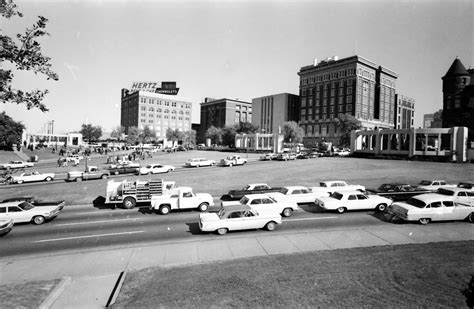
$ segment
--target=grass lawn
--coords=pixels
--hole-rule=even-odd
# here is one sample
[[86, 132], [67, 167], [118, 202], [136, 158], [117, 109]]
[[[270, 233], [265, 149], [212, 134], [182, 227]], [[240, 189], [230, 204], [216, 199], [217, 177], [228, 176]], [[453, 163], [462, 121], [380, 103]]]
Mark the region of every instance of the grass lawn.
[[474, 241], [461, 241], [411, 245], [374, 247], [311, 252], [302, 254], [280, 255], [245, 259], [183, 267], [167, 268], [154, 268], [128, 273], [114, 307], [118, 308], [153, 307], [178, 307], [182, 308], [199, 307], [207, 308], [234, 307], [283, 307], [287, 308], [302, 307], [422, 307], [430, 308], [443, 307], [466, 307], [466, 299], [462, 292], [466, 288], [474, 273]]
[[27, 282], [22, 284], [6, 285], [0, 286], [0, 297], [1, 301], [0, 308], [38, 308], [46, 298], [53, 290], [61, 280], [56, 278], [55, 280], [35, 281]]

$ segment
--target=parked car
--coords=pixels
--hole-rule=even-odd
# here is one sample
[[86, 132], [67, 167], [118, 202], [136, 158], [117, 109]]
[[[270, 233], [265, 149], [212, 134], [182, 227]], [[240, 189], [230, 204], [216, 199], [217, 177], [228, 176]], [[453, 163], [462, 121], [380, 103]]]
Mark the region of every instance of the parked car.
[[195, 167], [208, 166], [212, 166], [216, 164], [217, 163], [213, 160], [211, 160], [203, 158], [190, 158], [185, 164], [186, 167]]
[[231, 166], [229, 167], [236, 165], [244, 165], [247, 163], [247, 159], [240, 157], [242, 156], [236, 155], [231, 155], [233, 156], [229, 156], [226, 158], [221, 160], [220, 163], [223, 166]]
[[290, 217], [293, 213], [295, 211], [299, 209], [296, 202], [286, 198], [282, 193], [274, 192], [271, 195], [267, 194], [253, 194], [247, 195], [243, 197], [238, 201], [222, 201], [221, 204], [224, 208], [231, 205], [247, 205], [252, 207], [253, 209], [266, 211], [267, 210], [271, 210], [276, 212], [280, 214], [285, 217]]
[[3, 164], [0, 166], [4, 169], [15, 169], [20, 168], [33, 167], [35, 163], [31, 162], [21, 161], [15, 160], [17, 161], [11, 161], [8, 163]]
[[441, 188], [436, 191], [436, 193], [443, 195], [452, 197], [453, 201], [459, 204], [474, 206], [474, 192], [470, 189], [458, 188], [460, 187], [451, 188], [445, 187], [447, 188]]
[[281, 153], [277, 155], [277, 160], [284, 161], [292, 160], [296, 160], [296, 153]]
[[365, 191], [365, 186], [359, 185], [348, 184], [347, 182], [338, 180], [333, 180], [329, 181], [323, 181], [319, 183], [319, 186], [315, 187], [311, 187], [312, 191], [316, 193], [327, 193], [331, 194], [336, 191], [346, 191], [355, 190], [363, 192]]
[[[310, 204], [315, 202], [316, 198], [321, 197], [327, 197], [330, 195], [326, 192], [313, 192], [311, 188], [306, 187], [302, 186], [287, 186], [282, 188], [281, 192], [285, 197], [287, 199], [299, 204]], [[266, 193], [270, 196], [274, 193]]]
[[175, 167], [171, 165], [164, 165], [157, 163], [153, 163], [155, 164], [148, 164], [148, 165], [137, 170], [138, 174], [142, 175], [153, 174], [164, 173], [168, 173], [175, 170]]
[[400, 219], [406, 221], [417, 221], [424, 225], [432, 221], [464, 220], [468, 220], [470, 222], [474, 222], [474, 207], [456, 203], [451, 196], [443, 195], [435, 193], [430, 193], [416, 196], [409, 199], [405, 202], [398, 202], [391, 205], [387, 210], [393, 215], [395, 219]]
[[9, 218], [0, 218], [0, 236], [6, 235], [7, 234], [13, 229], [13, 225], [14, 225], [13, 219]]
[[9, 177], [7, 180], [9, 183], [14, 184], [16, 183], [19, 184], [27, 182], [35, 182], [44, 181], [48, 182], [54, 180], [55, 174], [53, 173], [39, 173], [38, 171], [34, 171], [32, 172], [26, 172], [16, 176], [14, 175]]
[[274, 153], [267, 153], [260, 156], [260, 160], [266, 161], [267, 160], [275, 160], [277, 158], [278, 154]]
[[12, 202], [4, 203], [0, 204], [0, 219], [5, 218], [11, 218], [15, 224], [23, 222], [32, 222], [38, 225], [43, 224], [47, 220], [55, 218], [60, 213], [61, 207], [59, 206], [52, 206], [36, 207], [32, 205], [28, 202], [22, 201]]
[[387, 198], [376, 195], [367, 195], [359, 191], [343, 191], [341, 192], [335, 192], [328, 197], [317, 198], [315, 201], [315, 204], [327, 210], [334, 210], [339, 213], [343, 213], [348, 210], [375, 209], [379, 211], [385, 211], [388, 206], [392, 204], [392, 200]]
[[447, 187], [454, 187], [457, 185], [447, 183], [445, 180], [422, 180], [418, 186], [419, 189], [429, 190], [434, 192], [440, 188]]
[[223, 201], [237, 201], [239, 200], [246, 195], [255, 194], [274, 192], [279, 192], [283, 189], [280, 187], [272, 187], [267, 184], [263, 183], [252, 183], [254, 184], [249, 184], [247, 185], [241, 189], [233, 190], [229, 190], [227, 194], [222, 195], [220, 199]]
[[404, 183], [386, 183], [381, 185], [380, 185], [378, 189], [367, 189], [365, 193], [371, 194], [375, 194], [389, 198], [395, 201], [405, 201], [411, 197], [422, 194], [426, 193], [430, 193], [433, 191], [421, 189]]
[[275, 229], [277, 224], [281, 224], [282, 222], [281, 216], [277, 213], [273, 211], [258, 211], [247, 205], [232, 205], [234, 206], [222, 207], [218, 213], [201, 213], [199, 217], [199, 227], [202, 232], [215, 232], [220, 235], [224, 235], [229, 231], [251, 229], [258, 229], [265, 228], [271, 232]]
[[139, 169], [138, 167], [133, 167], [129, 165], [114, 165], [114, 167], [109, 167], [108, 170], [110, 173], [111, 174], [115, 175], [124, 174], [131, 174], [136, 173], [140, 170]]

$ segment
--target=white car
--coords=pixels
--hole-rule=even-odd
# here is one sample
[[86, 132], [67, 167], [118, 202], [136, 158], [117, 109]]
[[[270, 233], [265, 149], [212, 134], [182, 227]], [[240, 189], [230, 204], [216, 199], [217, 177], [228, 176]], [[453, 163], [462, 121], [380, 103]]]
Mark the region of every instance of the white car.
[[465, 220], [466, 219], [470, 222], [474, 222], [474, 207], [454, 202], [452, 196], [442, 195], [434, 193], [427, 193], [429, 194], [418, 195], [411, 198], [404, 202], [398, 202], [391, 205], [388, 210], [391, 213], [397, 218], [407, 221], [417, 221], [424, 225], [432, 221]]
[[452, 200], [456, 203], [470, 206], [474, 206], [474, 191], [471, 189], [466, 189], [458, 187], [452, 187], [454, 188], [448, 187], [445, 188], [441, 188], [436, 191], [437, 194], [439, 194], [447, 196], [452, 197]]
[[0, 204], [0, 219], [6, 219], [11, 218], [15, 224], [25, 222], [32, 222], [38, 225], [43, 224], [47, 220], [54, 218], [58, 215], [63, 206], [42, 206], [36, 207], [25, 201], [18, 201], [5, 203]]
[[3, 169], [7, 169], [8, 168], [13, 169], [20, 168], [33, 167], [34, 165], [34, 163], [33, 162], [19, 161], [9, 161], [11, 162], [7, 163], [1, 165]]
[[[306, 187], [302, 186], [287, 186], [282, 188], [281, 192], [287, 200], [290, 200], [298, 204], [309, 204], [315, 202], [316, 198], [323, 197], [328, 197], [330, 193], [324, 192], [313, 192], [311, 188]], [[272, 196], [275, 194], [273, 193], [267, 193], [267, 195]]]
[[228, 157], [221, 160], [220, 164], [223, 166], [230, 166], [230, 167], [234, 165], [244, 165], [247, 163], [247, 159], [240, 157], [242, 156], [236, 155], [232, 155], [234, 156], [228, 156]]
[[220, 203], [224, 207], [235, 205], [247, 205], [258, 211], [262, 210], [265, 211], [273, 211], [280, 214], [285, 217], [292, 216], [293, 212], [299, 209], [296, 202], [286, 199], [282, 193], [273, 192], [271, 197], [269, 194], [250, 194], [243, 197], [238, 201], [224, 201]]
[[175, 167], [170, 165], [164, 165], [156, 163], [157, 164], [148, 164], [147, 166], [139, 168], [139, 174], [142, 175], [147, 174], [168, 173], [175, 170]]
[[211, 160], [203, 158], [190, 158], [185, 164], [185, 166], [190, 167], [195, 167], [208, 166], [212, 166], [216, 164], [217, 163], [213, 160]]
[[9, 177], [7, 181], [12, 184], [16, 183], [20, 184], [28, 182], [33, 182], [44, 181], [48, 182], [54, 180], [55, 174], [53, 173], [40, 173], [36, 171], [32, 171], [34, 172], [26, 172], [16, 176], [14, 175]]
[[428, 190], [433, 191], [433, 192], [441, 188], [450, 187], [455, 187], [457, 186], [453, 184], [449, 184], [444, 180], [422, 180], [418, 186], [419, 189]]
[[12, 219], [10, 218], [0, 218], [0, 236], [2, 236], [8, 234], [13, 228], [14, 223]]
[[312, 191], [315, 192], [323, 192], [331, 194], [336, 191], [340, 192], [343, 191], [353, 191], [355, 190], [363, 192], [366, 189], [365, 186], [348, 184], [347, 182], [338, 180], [334, 180], [330, 181], [326, 181], [320, 182], [319, 187], [311, 187]]
[[217, 232], [217, 234], [222, 235], [226, 234], [228, 231], [265, 228], [271, 232], [275, 229], [277, 224], [281, 224], [282, 222], [281, 216], [277, 213], [273, 211], [267, 211], [257, 210], [246, 205], [234, 205], [232, 206], [224, 207], [217, 213], [201, 213], [199, 217], [199, 227], [201, 231], [208, 232]]
[[379, 211], [385, 211], [388, 206], [392, 204], [392, 200], [387, 198], [376, 195], [367, 195], [359, 191], [343, 191], [341, 192], [335, 192], [329, 197], [325, 197], [316, 199], [315, 204], [327, 210], [333, 210], [339, 213], [343, 213], [348, 210], [375, 209]]

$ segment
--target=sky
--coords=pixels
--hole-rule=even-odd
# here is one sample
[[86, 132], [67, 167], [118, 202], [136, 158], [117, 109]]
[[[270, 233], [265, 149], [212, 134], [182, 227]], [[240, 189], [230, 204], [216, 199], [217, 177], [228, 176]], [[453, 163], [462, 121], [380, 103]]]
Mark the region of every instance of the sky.
[[26, 125], [27, 131], [40, 133], [48, 121], [54, 120], [56, 133], [78, 131], [84, 123], [101, 126], [106, 133], [120, 125], [120, 92], [122, 88], [130, 88], [133, 81], [176, 81], [179, 88], [179, 96], [190, 99], [193, 104], [193, 123], [199, 123], [199, 104], [205, 97], [238, 99], [251, 102], [252, 98], [286, 92], [298, 94], [299, 78], [297, 74], [301, 67], [312, 64], [314, 60], [335, 56], [342, 58], [359, 55], [398, 73], [396, 92], [415, 99], [415, 127], [422, 126], [423, 115], [442, 109], [442, 78], [457, 56], [467, 68], [474, 67], [474, 31], [473, 0], [436, 1], [199, 1], [195, 2], [177, 1], [16, 1], [18, 9], [25, 15], [21, 18], [2, 19], [0, 25], [3, 34], [14, 36], [33, 24], [40, 14], [48, 19], [47, 30], [51, 35], [41, 39], [43, 53], [51, 59], [53, 70], [59, 74], [59, 81], [52, 81], [30, 72], [15, 72], [14, 87], [24, 90], [47, 89], [51, 92], [44, 99], [50, 112], [43, 113], [38, 110], [27, 110], [23, 105], [1, 104], [0, 110]]

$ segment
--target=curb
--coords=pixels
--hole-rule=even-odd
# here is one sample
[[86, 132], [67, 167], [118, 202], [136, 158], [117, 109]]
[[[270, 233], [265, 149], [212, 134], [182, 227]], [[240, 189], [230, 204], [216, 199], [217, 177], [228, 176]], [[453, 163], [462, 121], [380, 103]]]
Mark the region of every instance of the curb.
[[106, 306], [105, 304], [105, 308], [107, 308], [114, 304], [118, 296], [126, 276], [127, 272], [128, 271], [122, 271], [119, 276], [111, 293], [108, 300]]
[[60, 282], [48, 296], [42, 303], [38, 308], [41, 309], [49, 309], [64, 291], [71, 283], [72, 281], [71, 277], [63, 277], [61, 281]]

